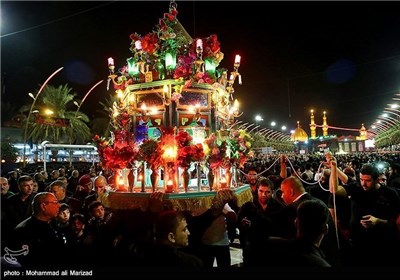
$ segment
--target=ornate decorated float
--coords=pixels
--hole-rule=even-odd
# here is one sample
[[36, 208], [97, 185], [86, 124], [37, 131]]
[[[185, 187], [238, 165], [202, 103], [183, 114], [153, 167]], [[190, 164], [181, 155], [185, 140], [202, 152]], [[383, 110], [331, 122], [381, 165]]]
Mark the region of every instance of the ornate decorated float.
[[146, 204], [150, 193], [157, 191], [166, 192], [164, 198], [172, 201], [175, 208], [180, 210], [209, 207], [216, 191], [222, 188], [231, 188], [236, 196], [239, 206], [253, 198], [248, 186], [239, 184], [237, 168], [243, 165], [251, 153], [250, 136], [243, 130], [232, 130], [235, 119], [241, 115], [238, 102], [234, 97], [234, 86], [236, 79], [241, 85], [241, 76], [239, 72], [241, 57], [236, 55], [231, 72], [217, 68], [224, 56], [221, 50], [217, 35], [213, 34], [207, 37], [191, 38], [177, 19], [177, 5], [173, 0], [169, 7], [169, 12], [164, 14], [153, 31], [143, 36], [136, 33], [130, 35], [132, 56], [127, 59], [125, 65], [116, 71], [113, 57], [108, 58], [108, 66], [109, 72], [107, 88], [113, 87], [118, 100], [113, 104], [111, 120], [114, 129], [110, 139], [97, 136], [94, 139], [97, 144], [103, 169], [112, 170], [115, 178], [113, 184], [116, 191], [108, 193], [107, 202], [111, 208], [124, 209], [141, 207]]

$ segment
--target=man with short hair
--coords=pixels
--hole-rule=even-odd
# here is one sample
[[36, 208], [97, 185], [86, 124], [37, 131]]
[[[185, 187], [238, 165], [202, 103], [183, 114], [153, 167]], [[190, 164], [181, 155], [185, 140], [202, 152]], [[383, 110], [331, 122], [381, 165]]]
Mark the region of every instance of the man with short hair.
[[387, 182], [387, 186], [397, 191], [397, 192], [400, 196], [400, 163], [392, 162], [389, 167], [388, 177]]
[[253, 198], [255, 198], [257, 194], [257, 172], [255, 168], [250, 168], [247, 173], [246, 175], [246, 179], [250, 187], [251, 191], [253, 195]]
[[87, 215], [88, 207], [93, 201], [101, 200], [98, 198], [104, 198], [104, 196], [107, 192], [108, 183], [106, 177], [99, 175], [94, 179], [94, 183], [95, 192], [92, 193], [85, 198], [84, 201], [82, 208], [85, 215]]
[[79, 212], [82, 206], [82, 204], [79, 200], [72, 197], [68, 197], [66, 194], [66, 189], [65, 182], [64, 182], [60, 180], [55, 180], [57, 181], [52, 182], [49, 187], [49, 191], [54, 194], [60, 203], [65, 203], [69, 205], [71, 213], [73, 214]]
[[[305, 191], [305, 189], [299, 178], [292, 176], [285, 179], [281, 184], [282, 196], [286, 206], [282, 211], [278, 220], [278, 236], [290, 239], [295, 238], [296, 234], [295, 220], [297, 214], [297, 210], [300, 204], [305, 201], [319, 199], [314, 197]], [[342, 264], [339, 255], [333, 220], [331, 216], [329, 216], [328, 225], [329, 223], [329, 230], [321, 245], [325, 253], [326, 253], [328, 262], [333, 266], [341, 266]]]
[[[32, 204], [33, 212], [31, 216], [17, 225], [13, 232], [12, 250], [20, 250], [24, 248], [24, 245], [27, 245], [27, 254], [16, 257], [23, 266], [46, 268], [46, 267], [50, 268], [50, 265], [63, 264], [62, 256], [65, 256], [66, 249], [62, 233], [56, 231], [50, 224], [51, 220], [55, 218], [59, 211], [60, 205], [54, 194], [47, 192], [42, 192], [35, 195]], [[53, 256], [56, 251], [57, 257]]]
[[354, 260], [356, 265], [365, 265], [365, 260], [374, 260], [374, 262], [369, 262], [368, 265], [381, 266], [386, 266], [397, 265], [397, 259], [392, 257], [396, 254], [400, 248], [400, 244], [396, 226], [396, 220], [400, 214], [400, 199], [396, 191], [388, 187], [381, 186], [378, 182], [379, 172], [377, 168], [370, 164], [364, 164], [360, 170], [360, 182], [340, 186], [338, 183], [337, 162], [335, 158], [331, 155], [327, 154], [326, 159], [330, 163], [332, 172], [330, 180], [330, 192], [339, 196], [350, 196], [351, 206], [350, 234], [354, 248], [355, 255]]
[[275, 224], [279, 214], [282, 210], [284, 206], [278, 201], [272, 197], [272, 194], [274, 189], [274, 185], [272, 181], [266, 178], [262, 178], [258, 183], [257, 192], [257, 199], [244, 204], [239, 211], [238, 216], [238, 226], [240, 234], [239, 238], [243, 256], [244, 266], [254, 266], [256, 261], [259, 247], [266, 239], [266, 238], [272, 234], [276, 234], [276, 228]]
[[4, 200], [13, 195], [14, 193], [9, 190], [9, 186], [8, 179], [4, 177], [0, 177], [1, 191], [1, 200], [3, 204], [3, 200]]
[[18, 184], [19, 192], [11, 196], [6, 200], [5, 211], [6, 211], [5, 216], [7, 221], [7, 225], [11, 230], [19, 223], [30, 216], [32, 213], [32, 204], [33, 198], [36, 193], [33, 192], [34, 183], [32, 177], [25, 175], [18, 178]]
[[78, 185], [79, 175], [79, 171], [75, 169], [71, 172], [71, 176], [68, 178], [68, 182], [69, 192], [70, 190], [72, 194], [74, 194]]
[[18, 184], [18, 172], [14, 170], [8, 173], [9, 177], [8, 180], [10, 188], [10, 191], [14, 192], [12, 193], [17, 193], [19, 191]]
[[10, 235], [10, 231], [13, 230], [7, 224], [7, 218], [6, 211], [7, 199], [11, 196], [15, 194], [9, 190], [9, 186], [8, 179], [4, 177], [0, 177], [1, 191], [1, 224], [2, 228], [1, 243], [1, 247], [3, 250], [5, 246]]
[[186, 219], [182, 213], [174, 210], [167, 210], [160, 213], [155, 222], [155, 246], [146, 251], [144, 258], [139, 261], [144, 263], [140, 265], [148, 266], [177, 267], [203, 267], [203, 263], [202, 260], [194, 255], [184, 252], [183, 249], [189, 247], [189, 237], [190, 233]]
[[291, 239], [287, 239], [276, 237], [269, 237], [267, 241], [260, 245], [258, 249], [263, 252], [267, 253], [258, 256], [259, 265], [273, 267], [332, 267], [325, 258], [325, 254], [320, 248], [322, 240], [329, 230], [328, 222], [330, 215], [327, 206], [320, 200], [315, 199], [313, 200], [305, 200], [298, 206], [295, 220], [296, 236]]
[[299, 204], [297, 211], [297, 216], [295, 222], [297, 231], [295, 240], [291, 245], [291, 250], [294, 255], [293, 261], [296, 266], [331, 267], [331, 265], [325, 260], [325, 256], [323, 252], [320, 248], [322, 240], [327, 233], [329, 228], [328, 223], [330, 213], [327, 206], [321, 200], [307, 200]]

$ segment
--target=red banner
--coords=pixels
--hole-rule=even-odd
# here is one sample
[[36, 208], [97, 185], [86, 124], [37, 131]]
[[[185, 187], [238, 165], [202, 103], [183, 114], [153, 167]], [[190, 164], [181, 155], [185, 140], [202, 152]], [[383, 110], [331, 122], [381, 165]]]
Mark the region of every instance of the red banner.
[[62, 118], [46, 117], [36, 114], [35, 117], [35, 123], [47, 125], [52, 126], [62, 127], [66, 127], [69, 126], [69, 119]]

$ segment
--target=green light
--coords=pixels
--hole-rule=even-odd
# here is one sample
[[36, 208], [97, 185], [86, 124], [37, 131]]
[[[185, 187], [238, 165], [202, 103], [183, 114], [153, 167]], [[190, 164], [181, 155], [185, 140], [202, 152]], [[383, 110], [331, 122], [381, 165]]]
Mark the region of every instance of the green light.
[[165, 63], [167, 71], [174, 70], [176, 67], [176, 54], [174, 52], [170, 51], [165, 53]]
[[139, 75], [139, 66], [136, 62], [134, 58], [130, 57], [132, 58], [127, 59], [128, 67], [128, 74], [131, 76], [135, 76], [135, 77]]
[[205, 69], [206, 72], [210, 73], [215, 74], [216, 69], [216, 65], [214, 59], [210, 58], [206, 58], [204, 61]]
[[165, 79], [165, 70], [164, 66], [160, 61], [158, 58], [154, 65], [154, 67], [158, 73], [159, 75], [159, 79], [161, 79], [161, 80]]

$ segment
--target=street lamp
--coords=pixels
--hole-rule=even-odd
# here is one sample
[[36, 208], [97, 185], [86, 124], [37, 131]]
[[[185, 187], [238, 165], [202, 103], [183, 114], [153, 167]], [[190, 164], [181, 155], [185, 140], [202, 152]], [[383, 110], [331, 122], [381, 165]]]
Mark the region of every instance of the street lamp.
[[47, 79], [41, 87], [35, 97], [32, 93], [28, 93], [28, 94], [33, 100], [32, 104], [29, 111], [25, 126], [24, 135], [24, 140], [23, 159], [23, 167], [27, 166], [26, 165], [26, 148], [27, 136], [28, 124], [35, 104], [39, 96], [43, 89], [46, 85], [50, 79], [63, 69], [63, 67], [61, 67], [48, 77]]
[[258, 123], [263, 121], [263, 120], [262, 116], [258, 115], [256, 115], [255, 118], [256, 124], [256, 128], [260, 127], [259, 126]]
[[55, 112], [50, 109], [45, 109], [44, 112], [45, 115], [53, 115], [54, 113]]
[[[89, 95], [97, 86], [103, 82], [103, 80], [101, 80], [92, 87], [85, 95], [80, 103], [76, 102], [78, 101], [73, 101], [73, 102], [77, 107], [77, 109], [75, 113], [75, 118], [77, 118], [77, 115], [82, 105], [85, 100]], [[72, 158], [71, 149], [70, 151], [70, 158], [69, 156], [70, 163], [69, 161], [71, 167], [72, 164]], [[70, 146], [72, 143], [72, 139], [70, 136]]]
[[387, 114], [391, 114], [396, 115], [399, 119], [400, 117], [400, 115], [397, 113], [400, 113], [400, 110], [398, 110], [391, 108], [385, 108], [385, 110], [383, 112]]
[[80, 109], [80, 108], [85, 100], [95, 87], [96, 87], [101, 83], [104, 81], [102, 80], [97, 83], [86, 93], [84, 97], [80, 103], [79, 105], [78, 102], [74, 101], [73, 103], [77, 106], [77, 109], [75, 113], [75, 118], [77, 114]]
[[389, 129], [390, 127], [390, 123], [386, 122], [388, 121], [383, 121], [380, 119], [379, 118], [376, 122], [377, 126], [381, 126], [385, 128], [385, 129]]
[[255, 116], [255, 121], [258, 122], [263, 121], [263, 120], [262, 116], [258, 115]]
[[275, 123], [277, 122], [273, 121], [270, 123], [271, 127], [273, 127], [277, 124]]
[[383, 113], [382, 115], [378, 117], [378, 119], [380, 118], [389, 122], [393, 124], [394, 125], [396, 125], [396, 122], [399, 120], [394, 119], [396, 118], [390, 117], [387, 113]]

